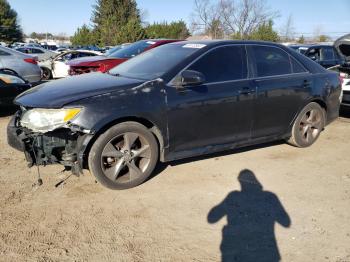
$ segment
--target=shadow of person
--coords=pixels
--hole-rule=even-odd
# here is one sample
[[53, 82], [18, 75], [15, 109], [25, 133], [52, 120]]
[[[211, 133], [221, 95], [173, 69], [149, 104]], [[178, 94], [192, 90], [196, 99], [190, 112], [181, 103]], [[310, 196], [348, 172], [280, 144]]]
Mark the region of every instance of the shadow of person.
[[262, 186], [255, 176], [253, 172], [249, 170], [244, 170], [240, 172], [238, 179], [241, 185], [241, 191], [236, 191], [232, 192], [219, 204], [210, 210], [207, 218], [209, 223], [216, 223], [225, 216], [227, 217], [227, 224], [222, 231], [222, 242], [220, 247], [222, 255], [222, 262], [233, 261], [280, 261], [281, 257], [278, 248], [275, 236], [274, 227], [276, 221], [284, 227], [288, 227], [292, 224], [290, 218], [276, 195], [271, 192], [264, 191]]

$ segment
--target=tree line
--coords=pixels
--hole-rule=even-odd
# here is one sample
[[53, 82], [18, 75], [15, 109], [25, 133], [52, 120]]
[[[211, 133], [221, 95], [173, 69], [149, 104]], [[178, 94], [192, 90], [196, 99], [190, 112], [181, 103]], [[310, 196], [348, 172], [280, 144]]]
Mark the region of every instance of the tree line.
[[169, 22], [155, 23], [150, 25], [146, 25], [142, 18], [141, 12], [135, 0], [97, 0], [96, 4], [94, 5], [91, 20], [92, 26], [84, 24], [82, 27], [78, 28], [71, 40], [73, 45], [98, 45], [103, 46], [134, 42], [142, 39], [151, 38], [163, 38], [186, 39], [190, 34], [185, 22], [181, 20], [179, 21], [168, 23]]
[[[185, 39], [192, 35], [206, 35], [213, 39], [229, 39], [277, 41], [295, 41], [295, 31], [291, 14], [280, 30], [276, 30], [274, 20], [280, 16], [279, 12], [272, 10], [264, 0], [193, 0], [194, 5], [189, 29], [183, 20], [171, 22], [162, 22], [147, 24], [140, 9], [138, 8], [136, 0], [97, 0], [92, 7], [91, 24], [85, 24], [78, 28], [70, 39], [73, 45], [87, 46], [94, 45], [103, 46], [134, 42], [142, 39], [153, 38], [162, 38]], [[7, 0], [0, 0], [0, 42], [12, 43], [22, 41], [24, 36], [15, 11], [11, 7]], [[67, 39], [66, 35], [62, 34], [58, 36], [48, 33], [38, 33], [32, 32], [29, 37], [41, 40], [46, 38]], [[318, 32], [315, 36], [314, 41], [328, 41], [328, 37]], [[298, 38], [298, 42], [302, 43], [306, 41], [303, 35]]]

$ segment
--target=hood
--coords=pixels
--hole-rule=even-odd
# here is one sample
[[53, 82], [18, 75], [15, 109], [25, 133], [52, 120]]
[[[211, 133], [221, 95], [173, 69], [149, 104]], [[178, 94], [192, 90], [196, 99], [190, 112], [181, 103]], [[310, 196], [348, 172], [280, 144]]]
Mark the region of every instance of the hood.
[[334, 45], [337, 50], [345, 57], [348, 62], [350, 62], [350, 34], [346, 34], [348, 35], [343, 36], [335, 41]]
[[15, 100], [15, 104], [26, 107], [39, 108], [61, 108], [65, 105], [82, 99], [111, 92], [128, 89], [140, 85], [146, 81], [114, 76], [108, 74], [96, 73], [89, 73], [91, 74], [86, 74], [49, 82], [42, 84], [27, 91], [18, 96]]

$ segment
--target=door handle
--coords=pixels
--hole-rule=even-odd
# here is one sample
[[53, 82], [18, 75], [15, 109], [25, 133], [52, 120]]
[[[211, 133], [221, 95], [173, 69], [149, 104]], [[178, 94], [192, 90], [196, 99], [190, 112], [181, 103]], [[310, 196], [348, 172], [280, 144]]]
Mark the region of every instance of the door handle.
[[255, 89], [249, 88], [242, 88], [239, 92], [240, 95], [249, 95], [255, 93]]

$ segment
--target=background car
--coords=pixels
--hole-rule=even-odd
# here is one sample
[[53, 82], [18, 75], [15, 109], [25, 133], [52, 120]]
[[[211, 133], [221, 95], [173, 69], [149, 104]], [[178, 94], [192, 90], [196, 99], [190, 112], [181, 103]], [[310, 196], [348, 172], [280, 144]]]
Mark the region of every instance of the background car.
[[73, 51], [68, 51], [64, 52], [49, 60], [43, 61], [45, 62], [40, 62], [39, 65], [41, 68], [43, 72], [42, 79], [44, 80], [48, 80], [54, 78], [62, 78], [68, 76], [69, 67], [66, 63], [71, 60], [84, 57], [89, 57], [101, 55], [101, 53], [95, 51], [81, 50], [71, 50]]
[[57, 55], [58, 54], [54, 52], [43, 48], [24, 46], [26, 47], [20, 47], [16, 49], [16, 50], [29, 55], [33, 55], [37, 57], [38, 57], [38, 61], [44, 61], [49, 59]]
[[0, 47], [0, 69], [5, 69], [12, 72], [14, 74], [20, 76], [31, 83], [41, 81], [41, 70], [37, 63], [37, 58], [32, 56], [27, 55], [18, 51], [4, 47]]
[[16, 76], [12, 73], [8, 71], [4, 70], [0, 70], [0, 107], [13, 105], [13, 99], [21, 93], [32, 87], [29, 83], [19, 76]]
[[338, 72], [342, 83], [342, 92], [341, 101], [342, 101], [341, 105], [344, 106], [350, 106], [350, 65], [342, 65], [344, 66], [339, 65], [328, 69], [330, 70]]
[[346, 63], [350, 63], [350, 34], [346, 34], [348, 35], [345, 35], [336, 40], [334, 44], [335, 48], [339, 51], [338, 52], [344, 56]]
[[325, 68], [329, 68], [337, 65], [341, 65], [345, 63], [345, 59], [338, 51], [333, 45], [312, 45], [308, 47], [309, 48], [305, 51], [304, 55], [308, 57], [321, 65]]
[[294, 50], [302, 54], [306, 54], [304, 53], [308, 50], [308, 46], [302, 45], [290, 45], [287, 47], [289, 47]]
[[[341, 79], [342, 77], [342, 88], [343, 92], [342, 101], [342, 106], [350, 106], [350, 68], [347, 68], [347, 70], [344, 70], [340, 74]], [[346, 73], [345, 71], [346, 71], [348, 72]]]
[[[332, 44], [312, 44], [308, 45], [289, 45], [288, 47], [308, 57], [314, 61], [318, 63], [327, 69], [338, 65], [343, 65], [346, 61], [346, 56], [343, 52], [342, 53], [340, 48], [337, 48], [337, 46]], [[349, 57], [350, 55], [350, 50], [348, 55]]]
[[99, 71], [104, 73], [108, 71], [112, 68], [126, 61], [131, 58], [136, 56], [143, 52], [162, 45], [174, 42], [181, 41], [179, 40], [174, 40], [159, 39], [155, 40], [142, 40], [132, 44], [115, 52], [114, 52], [107, 56], [101, 56], [90, 58], [75, 59], [67, 64], [70, 66], [69, 75], [78, 75], [93, 72]]

